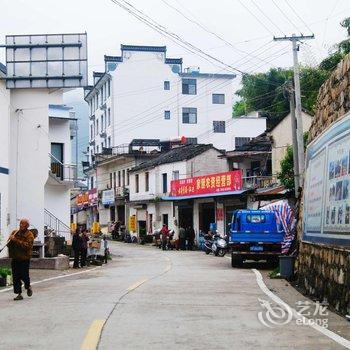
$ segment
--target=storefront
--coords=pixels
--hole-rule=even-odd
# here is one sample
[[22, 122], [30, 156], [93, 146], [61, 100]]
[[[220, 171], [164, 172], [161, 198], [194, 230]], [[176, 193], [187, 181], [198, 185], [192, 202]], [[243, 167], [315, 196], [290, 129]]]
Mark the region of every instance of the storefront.
[[237, 171], [215, 174], [211, 174], [204, 176], [172, 181], [171, 188], [171, 195], [168, 197], [163, 197], [162, 200], [173, 202], [175, 210], [175, 220], [179, 222], [179, 227], [193, 227], [197, 235], [201, 232], [208, 232], [212, 223], [216, 223], [217, 229], [220, 233], [226, 233], [234, 210], [247, 207], [247, 196], [250, 190], [242, 190], [242, 178], [241, 171]]

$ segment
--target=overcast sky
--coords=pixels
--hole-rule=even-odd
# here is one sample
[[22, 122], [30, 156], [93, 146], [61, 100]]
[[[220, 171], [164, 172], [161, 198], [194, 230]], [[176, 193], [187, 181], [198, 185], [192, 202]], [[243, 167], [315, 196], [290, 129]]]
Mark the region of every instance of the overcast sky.
[[[300, 59], [303, 63], [313, 65], [320, 61], [331, 48], [333, 44], [345, 38], [346, 32], [338, 23], [344, 18], [350, 16], [350, 4], [348, 0], [224, 0], [206, 2], [202, 0], [129, 0], [129, 2], [168, 29], [213, 56], [245, 72], [264, 71], [273, 66], [290, 66], [292, 60], [290, 43], [272, 41], [272, 34], [279, 36], [302, 33], [308, 35], [311, 29], [316, 38], [301, 46]], [[120, 44], [151, 45], [167, 45], [167, 57], [183, 57], [185, 66], [200, 66], [202, 72], [223, 72], [223, 68], [216, 64], [211, 63], [188, 51], [151, 29], [109, 0], [30, 0], [0, 0], [1, 15], [0, 28], [0, 43], [4, 43], [5, 34], [25, 34], [87, 32], [88, 40], [89, 71], [104, 69], [103, 54], [120, 55]], [[0, 49], [0, 61], [4, 63], [4, 49]], [[77, 93], [71, 93], [69, 100], [77, 99]]]

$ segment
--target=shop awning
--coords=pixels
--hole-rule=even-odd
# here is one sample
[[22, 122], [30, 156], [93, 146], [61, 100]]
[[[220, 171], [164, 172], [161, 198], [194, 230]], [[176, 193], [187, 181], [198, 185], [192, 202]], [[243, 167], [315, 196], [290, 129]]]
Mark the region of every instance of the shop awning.
[[211, 193], [199, 195], [179, 196], [165, 196], [161, 198], [164, 201], [178, 201], [191, 199], [204, 198], [218, 197], [227, 196], [239, 196], [245, 194], [247, 194], [253, 192], [251, 189], [242, 189], [244, 190], [240, 190], [225, 192]]

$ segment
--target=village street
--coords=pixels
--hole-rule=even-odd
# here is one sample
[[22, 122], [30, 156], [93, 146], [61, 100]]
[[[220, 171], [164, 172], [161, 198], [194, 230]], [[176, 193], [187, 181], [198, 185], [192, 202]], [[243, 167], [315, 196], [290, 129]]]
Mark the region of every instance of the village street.
[[164, 252], [153, 247], [118, 243], [111, 243], [111, 250], [114, 256], [109, 264], [86, 271], [80, 270], [72, 276], [45, 281], [37, 284], [33, 283], [34, 294], [30, 301], [26, 295], [24, 301], [14, 302], [12, 291], [0, 292], [1, 324], [0, 349], [93, 349], [103, 327], [98, 349], [266, 349], [343, 349], [343, 347], [319, 332], [307, 326], [297, 326], [294, 320], [283, 326], [268, 328], [258, 321], [258, 313], [263, 311], [258, 298], [271, 301], [258, 285], [255, 273], [249, 266], [242, 269], [231, 269], [229, 259], [208, 256], [200, 252], [182, 252], [168, 251]]

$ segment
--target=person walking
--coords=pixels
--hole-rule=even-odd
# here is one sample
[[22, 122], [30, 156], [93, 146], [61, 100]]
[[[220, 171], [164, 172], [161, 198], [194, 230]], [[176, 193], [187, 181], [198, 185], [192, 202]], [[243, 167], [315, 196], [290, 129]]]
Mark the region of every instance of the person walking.
[[186, 229], [185, 231], [184, 227], [180, 227], [179, 232], [179, 242], [180, 250], [185, 250], [186, 248]]
[[103, 238], [102, 242], [104, 250], [104, 262], [107, 264], [109, 253], [109, 246], [108, 241], [106, 235], [104, 235]]
[[188, 227], [188, 233], [187, 231], [188, 241], [188, 250], [193, 250], [195, 237], [195, 232], [192, 226]]
[[169, 233], [169, 230], [166, 224], [163, 224], [163, 226], [160, 232], [161, 234], [162, 246], [162, 250], [166, 250]]
[[74, 254], [74, 259], [73, 268], [77, 269], [78, 267], [79, 269], [79, 264], [80, 256], [82, 248], [82, 239], [77, 230], [73, 235], [72, 243], [72, 247]]
[[7, 244], [9, 252], [9, 256], [12, 260], [11, 261], [12, 274], [13, 278], [13, 283], [14, 293], [18, 295], [13, 300], [23, 300], [22, 291], [22, 281], [24, 282], [24, 286], [27, 292], [27, 296], [31, 297], [33, 293], [30, 283], [29, 269], [32, 252], [33, 247], [34, 237], [33, 233], [28, 229], [29, 225], [29, 219], [20, 219], [20, 225], [19, 230], [14, 230], [10, 236]]
[[83, 230], [81, 237], [81, 241], [80, 264], [81, 267], [85, 267], [86, 266], [86, 262], [88, 245], [89, 238], [87, 234], [87, 230]]

